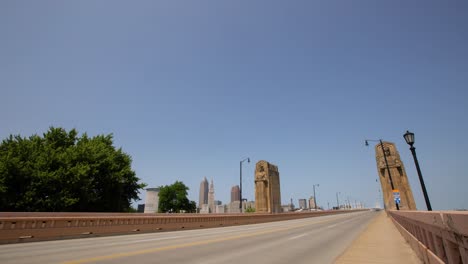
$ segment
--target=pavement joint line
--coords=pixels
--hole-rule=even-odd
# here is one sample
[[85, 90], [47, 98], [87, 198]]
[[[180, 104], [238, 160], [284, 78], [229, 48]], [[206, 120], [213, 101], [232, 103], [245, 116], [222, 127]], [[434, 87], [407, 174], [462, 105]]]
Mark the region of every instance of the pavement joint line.
[[299, 235], [292, 237], [288, 238], [288, 240], [292, 240], [295, 239], [308, 235], [307, 233]]
[[193, 242], [188, 243], [165, 246], [157, 248], [126, 252], [114, 254], [81, 259], [63, 262], [63, 264], [76, 264], [96, 262], [101, 261], [120, 258], [133, 256], [151, 253], [169, 250], [189, 247], [203, 245], [220, 242], [234, 240], [242, 238], [250, 237], [284, 231], [302, 227], [310, 225], [313, 225], [332, 221], [337, 219], [328, 219], [323, 221], [298, 225], [288, 227], [272, 229], [253, 233], [234, 236]]

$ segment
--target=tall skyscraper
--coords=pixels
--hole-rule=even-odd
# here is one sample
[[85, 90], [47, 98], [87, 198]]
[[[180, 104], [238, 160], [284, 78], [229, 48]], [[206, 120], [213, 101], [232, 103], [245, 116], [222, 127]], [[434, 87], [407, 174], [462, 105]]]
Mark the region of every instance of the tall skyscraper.
[[214, 192], [214, 188], [213, 179], [211, 179], [211, 183], [209, 187], [208, 196], [208, 206], [211, 214], [215, 212], [215, 206], [214, 199], [215, 199]]
[[[385, 160], [386, 157], [395, 191], [398, 191], [400, 196], [400, 202], [399, 206], [400, 210], [416, 210], [416, 207], [414, 199], [404, 166], [394, 143], [387, 142], [383, 142], [383, 151], [381, 145], [377, 144], [375, 147], [377, 167], [381, 185], [383, 192], [384, 205], [387, 210], [396, 208], [393, 192], [390, 181], [389, 174]], [[384, 150], [385, 152], [385, 158], [384, 155]]]
[[236, 185], [231, 188], [231, 202], [240, 201], [240, 190], [239, 185]]
[[200, 184], [199, 202], [199, 208], [203, 208], [204, 203], [205, 204], [208, 204], [208, 182], [205, 176], [204, 178]]

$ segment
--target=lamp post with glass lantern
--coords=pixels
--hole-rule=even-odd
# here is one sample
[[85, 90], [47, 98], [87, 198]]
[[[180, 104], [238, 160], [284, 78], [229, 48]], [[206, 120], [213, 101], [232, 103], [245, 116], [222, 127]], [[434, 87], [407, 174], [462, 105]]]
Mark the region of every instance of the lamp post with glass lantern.
[[414, 134], [408, 131], [403, 135], [407, 144], [410, 145], [410, 149], [412, 153], [415, 164], [419, 178], [421, 185], [426, 204], [427, 208], [428, 211], [432, 211], [432, 209], [425, 185], [420, 168], [418, 160], [416, 155], [415, 148], [413, 145], [414, 143]]

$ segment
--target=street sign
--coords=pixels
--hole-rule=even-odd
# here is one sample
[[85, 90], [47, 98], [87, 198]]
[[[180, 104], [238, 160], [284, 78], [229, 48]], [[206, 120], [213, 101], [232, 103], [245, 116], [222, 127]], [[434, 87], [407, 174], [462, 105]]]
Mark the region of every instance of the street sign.
[[395, 202], [395, 203], [400, 204], [400, 195], [399, 190], [393, 190], [393, 194]]

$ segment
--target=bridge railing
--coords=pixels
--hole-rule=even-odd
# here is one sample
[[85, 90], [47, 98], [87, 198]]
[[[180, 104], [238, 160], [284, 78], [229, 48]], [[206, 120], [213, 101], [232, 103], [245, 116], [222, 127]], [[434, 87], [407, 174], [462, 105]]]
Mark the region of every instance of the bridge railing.
[[337, 211], [326, 211], [291, 213], [271, 214], [154, 214], [133, 213], [135, 214], [105, 213], [12, 213], [6, 212], [0, 213], [0, 244], [33, 241], [108, 235], [144, 232], [154, 232], [216, 227], [259, 223], [294, 219], [351, 212], [360, 210], [339, 210]]
[[468, 212], [458, 211], [398, 211], [392, 210], [387, 212], [394, 221], [397, 227], [416, 253], [423, 259], [425, 263], [463, 263], [468, 264]]

